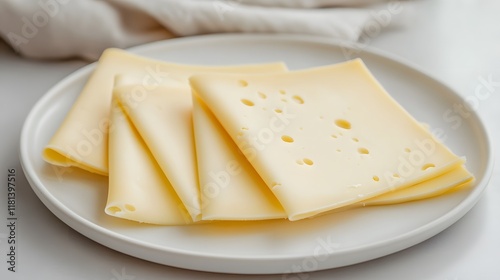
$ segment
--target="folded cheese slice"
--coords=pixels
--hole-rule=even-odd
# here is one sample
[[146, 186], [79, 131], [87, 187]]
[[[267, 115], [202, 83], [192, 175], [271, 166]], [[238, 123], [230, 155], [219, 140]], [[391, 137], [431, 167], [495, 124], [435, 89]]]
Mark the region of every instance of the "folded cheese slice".
[[109, 112], [111, 104], [113, 83], [116, 75], [127, 73], [133, 73], [140, 78], [141, 90], [135, 93], [140, 100], [144, 90], [154, 88], [160, 84], [189, 88], [187, 79], [192, 73], [208, 71], [217, 71], [236, 72], [240, 70], [251, 72], [282, 71], [286, 67], [281, 63], [236, 67], [196, 66], [171, 63], [138, 56], [119, 49], [109, 49], [104, 51], [96, 67], [63, 122], [44, 149], [43, 158], [51, 164], [62, 166], [75, 166], [91, 172], [103, 175], [108, 175], [108, 146]]
[[173, 186], [194, 221], [201, 220], [200, 194], [196, 171], [196, 161], [192, 125], [192, 105], [189, 92], [184, 89], [160, 86], [152, 90], [148, 91], [147, 95], [140, 102], [132, 103], [131, 99], [136, 85], [130, 86], [116, 86], [115, 92], [122, 107], [126, 112], [134, 126], [153, 155], [154, 159]]
[[193, 96], [193, 119], [197, 158], [203, 220], [258, 220], [282, 218], [286, 218], [286, 213], [279, 202], [269, 189], [213, 115], [199, 99]]
[[308, 217], [425, 181], [445, 173], [461, 165], [463, 160], [455, 155], [406, 112], [379, 84], [360, 59], [334, 65], [281, 74], [263, 75], [231, 75], [215, 74], [195, 75], [190, 79], [193, 92], [202, 99], [283, 206], [290, 220], [296, 220]]
[[174, 189], [158, 165], [146, 145], [117, 102], [113, 102], [110, 117], [113, 123], [109, 138], [109, 184], [107, 202], [104, 212], [109, 215], [139, 222], [164, 225], [182, 225], [192, 223], [192, 220]]
[[[121, 105], [125, 110], [161, 168], [173, 186], [194, 221], [201, 220], [202, 213], [200, 189], [198, 183], [197, 165], [193, 132], [191, 91], [188, 82], [174, 84], [167, 78], [156, 86], [147, 88], [141, 83], [142, 77], [136, 73], [126, 75], [119, 75], [116, 80], [115, 93]], [[207, 69], [206, 72], [224, 72], [263, 73], [282, 72], [287, 71], [283, 63], [274, 64], [254, 65]]]

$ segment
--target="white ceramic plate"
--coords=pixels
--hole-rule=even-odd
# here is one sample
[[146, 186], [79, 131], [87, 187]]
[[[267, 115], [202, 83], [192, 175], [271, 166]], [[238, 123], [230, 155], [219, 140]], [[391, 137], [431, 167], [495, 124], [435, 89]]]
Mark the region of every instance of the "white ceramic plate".
[[285, 61], [291, 70], [334, 63], [360, 56], [386, 89], [412, 114], [420, 121], [430, 124], [432, 128], [446, 138], [445, 142], [456, 154], [467, 156], [467, 167], [477, 176], [477, 183], [473, 189], [423, 201], [390, 206], [364, 208], [296, 222], [278, 221], [205, 224], [181, 227], [167, 227], [142, 225], [109, 217], [103, 213], [107, 191], [107, 178], [74, 169], [55, 168], [42, 160], [41, 151], [60, 124], [95, 65], [90, 65], [72, 74], [53, 87], [34, 107], [25, 122], [21, 138], [21, 163], [32, 188], [44, 204], [59, 218], [80, 233], [108, 247], [136, 257], [167, 265], [205, 271], [235, 273], [285, 273], [333, 268], [366, 261], [398, 251], [423, 241], [442, 231], [466, 214], [477, 201], [487, 184], [492, 168], [492, 161], [489, 141], [482, 123], [473, 111], [466, 119], [452, 112], [453, 105], [464, 103], [454, 91], [408, 64], [372, 50], [352, 49], [326, 39], [299, 36], [257, 35], [219, 35], [179, 39], [155, 43], [131, 49], [136, 53], [155, 58], [190, 64], [234, 64]]

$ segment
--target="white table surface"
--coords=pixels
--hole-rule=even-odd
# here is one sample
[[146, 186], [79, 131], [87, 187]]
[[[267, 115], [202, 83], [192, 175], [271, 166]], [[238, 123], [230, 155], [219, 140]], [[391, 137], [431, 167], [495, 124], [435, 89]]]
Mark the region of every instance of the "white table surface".
[[[53, 61], [34, 61], [19, 57], [0, 41], [0, 92], [1, 96], [0, 177], [0, 219], [7, 221], [7, 176], [8, 168], [15, 168], [17, 175], [17, 226], [16, 230], [17, 254], [16, 273], [7, 270], [8, 236], [7, 222], [0, 225], [0, 279], [142, 279], [369, 279], [430, 279], [453, 280], [478, 279], [500, 279], [500, 165], [496, 167], [488, 187], [482, 198], [467, 215], [443, 232], [424, 242], [400, 252], [368, 262], [341, 268], [291, 276], [273, 275], [243, 276], [196, 272], [151, 263], [113, 251], [77, 233], [55, 217], [38, 199], [23, 176], [18, 157], [20, 131], [24, 120], [33, 105], [48, 89], [71, 72], [87, 63], [79, 60]], [[500, 1], [448, 0], [427, 0], [413, 2], [414, 15], [409, 18], [406, 26], [387, 29], [377, 37], [370, 37], [367, 42], [370, 46], [390, 52], [411, 62], [450, 86], [463, 96], [473, 95], [481, 77], [495, 81], [494, 92], [486, 99], [479, 102], [477, 111], [485, 121], [495, 148], [500, 139], [500, 23], [499, 17]], [[497, 147], [495, 154], [496, 159], [500, 157], [500, 152]]]

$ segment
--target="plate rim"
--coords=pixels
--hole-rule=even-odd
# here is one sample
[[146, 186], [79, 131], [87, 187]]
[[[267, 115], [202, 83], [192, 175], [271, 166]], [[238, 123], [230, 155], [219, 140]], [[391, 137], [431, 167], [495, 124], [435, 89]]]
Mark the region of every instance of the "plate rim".
[[[125, 245], [129, 247], [140, 246], [146, 249], [158, 251], [172, 255], [182, 255], [182, 257], [197, 257], [238, 261], [276, 261], [276, 257], [283, 261], [301, 260], [311, 257], [311, 253], [264, 256], [232, 256], [207, 253], [159, 246], [121, 234], [98, 225], [78, 215], [52, 195], [36, 175], [35, 167], [30, 163], [28, 151], [30, 130], [36, 117], [50, 100], [56, 97], [62, 88], [89, 74], [96, 66], [97, 62], [93, 62], [76, 70], [59, 81], [43, 94], [31, 109], [23, 124], [21, 132], [19, 154], [21, 165], [28, 182], [38, 197], [49, 210], [63, 222], [90, 239], [114, 250], [136, 257], [125, 249], [116, 247]], [[494, 164], [493, 151], [491, 139], [484, 122], [478, 113], [473, 110], [472, 115], [485, 144], [485, 155], [487, 159], [483, 176], [480, 181], [476, 182], [474, 190], [456, 206], [441, 216], [419, 227], [390, 239], [386, 239], [337, 251], [329, 256], [340, 255], [360, 250], [371, 250], [392, 245], [390, 252], [351, 264], [362, 262], [391, 254], [417, 244], [437, 234], [447, 228], [461, 218], [477, 203], [487, 186], [492, 173]], [[456, 98], [465, 99], [457, 91], [412, 63], [394, 55], [375, 48], [329, 38], [308, 35], [272, 34], [216, 34], [170, 39], [146, 44], [127, 49], [127, 51], [141, 55], [145, 55], [149, 52], [174, 45], [195, 44], [208, 40], [212, 42], [231, 40], [262, 40], [291, 41], [311, 44], [313, 43], [358, 50], [391, 61], [418, 72], [434, 83], [444, 87]], [[184, 264], [161, 263], [167, 265], [205, 271], [228, 273], [240, 273], [241, 269], [235, 269], [231, 266], [225, 271], [196, 267]], [[262, 271], [253, 272], [251, 271], [242, 272], [248, 274], [279, 273], [284, 272]], [[143, 256], [139, 258], [158, 263], [158, 261]], [[117, 244], [110, 246], [114, 239], [118, 239]], [[398, 243], [409, 243], [402, 246], [394, 246]], [[318, 269], [334, 268], [340, 266], [332, 266]]]

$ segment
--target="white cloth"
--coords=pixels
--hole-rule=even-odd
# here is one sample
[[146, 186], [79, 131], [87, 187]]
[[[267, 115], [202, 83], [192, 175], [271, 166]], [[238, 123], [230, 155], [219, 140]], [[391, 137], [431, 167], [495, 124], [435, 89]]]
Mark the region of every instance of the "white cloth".
[[[399, 4], [392, 2], [380, 4], [375, 11], [369, 4], [384, 2], [383, 0], [224, 0], [43, 0], [32, 1], [3, 0], [0, 3], [0, 36], [22, 55], [35, 58], [56, 58], [79, 57], [92, 60], [97, 59], [103, 50], [109, 47], [125, 48], [153, 41], [182, 36], [222, 32], [287, 33], [319, 35], [346, 40], [355, 41], [359, 38], [367, 24], [385, 9], [385, 15], [397, 15], [390, 7]], [[382, 28], [385, 23], [380, 20], [379, 24]]]

